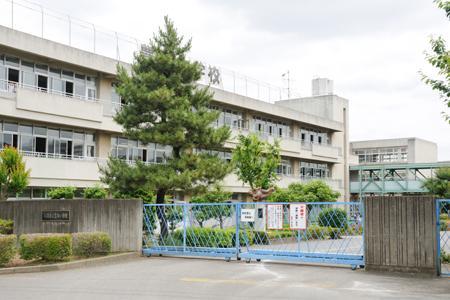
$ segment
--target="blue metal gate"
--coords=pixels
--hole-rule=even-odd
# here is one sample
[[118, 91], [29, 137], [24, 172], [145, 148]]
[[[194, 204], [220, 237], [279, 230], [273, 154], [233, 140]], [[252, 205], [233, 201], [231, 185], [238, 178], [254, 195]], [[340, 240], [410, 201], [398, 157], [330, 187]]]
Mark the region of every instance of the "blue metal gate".
[[450, 199], [437, 199], [436, 202], [437, 229], [437, 234], [438, 248], [437, 246], [438, 254], [438, 263], [439, 271], [440, 275], [445, 276], [450, 276], [450, 243], [449, 239], [450, 227]]
[[364, 265], [363, 246], [363, 220], [361, 204], [353, 202], [282, 203], [245, 203], [195, 204], [191, 203], [181, 204], [154, 204], [144, 205], [144, 237], [143, 254], [148, 255], [156, 254], [224, 257], [227, 261], [233, 258], [244, 259], [249, 263], [252, 259], [287, 260], [307, 262], [350, 265], [354, 268]]

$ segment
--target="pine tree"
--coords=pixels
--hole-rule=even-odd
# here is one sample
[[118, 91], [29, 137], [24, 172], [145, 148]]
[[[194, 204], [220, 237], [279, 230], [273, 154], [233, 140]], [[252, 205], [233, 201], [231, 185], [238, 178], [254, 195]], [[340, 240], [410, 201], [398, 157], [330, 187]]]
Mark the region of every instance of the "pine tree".
[[[165, 194], [178, 192], [193, 193], [206, 190], [208, 186], [222, 180], [230, 171], [228, 164], [215, 155], [208, 154], [207, 150], [221, 149], [230, 135], [229, 127], [214, 128], [211, 124], [219, 117], [218, 112], [209, 109], [209, 105], [213, 98], [211, 91], [207, 88], [200, 88], [196, 83], [201, 77], [203, 69], [201, 63], [187, 59], [187, 55], [191, 48], [191, 40], [185, 41], [177, 32], [172, 21], [166, 16], [164, 25], [150, 41], [147, 53], [137, 53], [130, 74], [122, 67], [118, 67], [118, 84], [116, 89], [123, 102], [122, 108], [115, 117], [115, 121], [124, 127], [124, 136], [146, 143], [155, 143], [172, 147], [172, 153], [163, 164], [148, 165], [138, 162], [133, 166], [116, 159], [110, 159], [106, 167], [102, 169], [103, 181], [109, 185], [113, 193], [131, 194], [138, 189], [156, 193], [156, 203], [164, 203]], [[162, 221], [165, 217], [162, 209], [157, 213], [161, 223], [162, 236], [167, 233], [167, 223]]]

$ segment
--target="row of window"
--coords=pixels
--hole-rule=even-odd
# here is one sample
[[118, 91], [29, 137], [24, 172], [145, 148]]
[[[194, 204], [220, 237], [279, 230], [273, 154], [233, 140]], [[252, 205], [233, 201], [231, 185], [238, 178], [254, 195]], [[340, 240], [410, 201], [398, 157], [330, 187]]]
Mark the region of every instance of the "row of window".
[[357, 150], [353, 151], [353, 154], [358, 156], [359, 163], [379, 163], [402, 162], [407, 162], [408, 158], [408, 152], [406, 147], [392, 147], [388, 148], [377, 148], [365, 149]]
[[330, 144], [331, 140], [328, 133], [317, 131], [319, 130], [311, 129], [301, 128], [300, 133], [300, 138], [303, 143], [307, 143], [326, 144]]
[[253, 116], [253, 127], [254, 131], [266, 136], [285, 137], [289, 137], [290, 135], [290, 129], [289, 125], [283, 122], [279, 121], [275, 121], [270, 119], [257, 116]]
[[168, 146], [153, 143], [145, 144], [139, 141], [116, 136], [111, 138], [111, 156], [124, 160], [131, 161], [141, 161], [151, 163], [164, 163], [167, 157], [171, 156], [172, 148]]
[[329, 168], [327, 164], [314, 163], [306, 162], [300, 162], [300, 176], [306, 178], [325, 178], [330, 177], [330, 172]]
[[213, 123], [213, 126], [220, 127], [224, 126], [228, 126], [234, 128], [244, 128], [246, 127], [244, 121], [242, 113], [234, 110], [224, 108], [217, 106], [211, 106], [210, 108], [212, 109], [220, 112], [218, 119]]
[[[27, 187], [27, 188], [22, 191], [22, 192], [17, 194], [11, 193], [8, 194], [8, 198], [9, 200], [18, 199], [22, 200], [37, 199], [48, 199], [48, 192], [53, 188], [49, 187]], [[83, 198], [84, 196], [84, 189], [82, 188], [77, 188], [74, 194], [74, 198]]]
[[[171, 147], [151, 143], [146, 145], [138, 141], [120, 137], [112, 137], [111, 142], [112, 148], [111, 153], [113, 157], [129, 161], [142, 161], [150, 163], [164, 163], [166, 158], [171, 155]], [[323, 164], [304, 162], [300, 162], [300, 176], [307, 178], [325, 178], [330, 176], [330, 172], [327, 164]], [[290, 160], [282, 160], [277, 169], [277, 174], [282, 175], [291, 176], [293, 173], [293, 168]], [[232, 157], [232, 152], [211, 150], [197, 150], [200, 152], [204, 152], [215, 155], [224, 160], [230, 162]]]
[[[286, 137], [290, 137], [291, 135], [290, 125], [284, 122], [258, 116], [254, 116], [251, 125], [253, 131], [258, 133], [263, 136]], [[247, 122], [243, 117], [242, 112], [237, 111], [217, 106], [211, 106], [211, 108], [220, 111], [219, 118], [215, 121], [213, 125], [218, 127], [227, 126], [234, 128], [248, 128]], [[331, 144], [330, 134], [328, 133], [313, 129], [301, 128], [300, 134], [300, 138], [303, 143]]]
[[0, 82], [14, 82], [23, 84], [26, 87], [36, 88], [43, 92], [49, 91], [70, 97], [76, 97], [82, 99], [95, 100], [97, 96], [97, 81], [95, 77], [90, 76], [69, 70], [58, 68], [49, 67], [48, 65], [33, 62], [10, 56], [0, 55]]
[[39, 156], [53, 156], [67, 158], [71, 158], [94, 157], [96, 152], [95, 139], [95, 135], [92, 133], [40, 126], [20, 123], [8, 122], [4, 122], [0, 121], [0, 149], [7, 146], [16, 148], [24, 152], [27, 152]]

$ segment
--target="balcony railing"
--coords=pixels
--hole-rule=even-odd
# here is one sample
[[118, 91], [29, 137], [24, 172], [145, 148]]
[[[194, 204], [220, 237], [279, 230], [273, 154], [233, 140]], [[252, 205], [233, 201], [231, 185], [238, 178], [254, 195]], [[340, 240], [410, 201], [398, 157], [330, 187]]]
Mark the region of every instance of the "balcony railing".
[[68, 93], [57, 90], [46, 88], [39, 87], [34, 85], [29, 85], [18, 82], [4, 80], [0, 80], [0, 95], [9, 95], [14, 98], [19, 89], [24, 89], [42, 93], [64, 97], [68, 100], [80, 101], [84, 101], [92, 103], [100, 103], [103, 107], [103, 116], [114, 116], [121, 106], [121, 103], [114, 103], [109, 100], [77, 95], [72, 93]]

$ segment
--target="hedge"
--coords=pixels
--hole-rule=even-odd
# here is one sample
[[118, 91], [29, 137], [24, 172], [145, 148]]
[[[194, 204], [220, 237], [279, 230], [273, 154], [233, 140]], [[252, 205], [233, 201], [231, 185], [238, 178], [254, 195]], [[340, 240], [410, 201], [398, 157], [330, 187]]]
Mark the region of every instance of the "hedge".
[[14, 223], [13, 220], [4, 219], [0, 219], [0, 234], [6, 234], [4, 235], [12, 234], [13, 232], [13, 227]]
[[89, 257], [95, 255], [105, 255], [111, 253], [112, 243], [110, 236], [104, 232], [83, 232], [72, 234], [72, 240], [73, 254], [77, 256]]
[[16, 245], [17, 239], [16, 235], [0, 235], [0, 266], [3, 266], [10, 262], [13, 257], [15, 256], [16, 252]]
[[[208, 228], [196, 227], [196, 228], [186, 228], [186, 246], [191, 247], [202, 247], [225, 248], [235, 247], [236, 243], [236, 230], [232, 227], [227, 229], [213, 228]], [[240, 245], [266, 245], [279, 239], [293, 238], [297, 238], [298, 231], [294, 230], [278, 230], [256, 231], [240, 229], [239, 234], [239, 239]], [[307, 228], [306, 235], [302, 232], [301, 237], [303, 240], [322, 239], [336, 239], [340, 238], [341, 230], [337, 228], [325, 227], [315, 225], [311, 225]], [[163, 239], [160, 243], [161, 246], [183, 246], [183, 229], [178, 229]]]
[[40, 259], [46, 261], [58, 261], [65, 260], [72, 255], [72, 238], [70, 234], [24, 234], [19, 237], [20, 249], [20, 254], [22, 258], [26, 260], [35, 259]]

